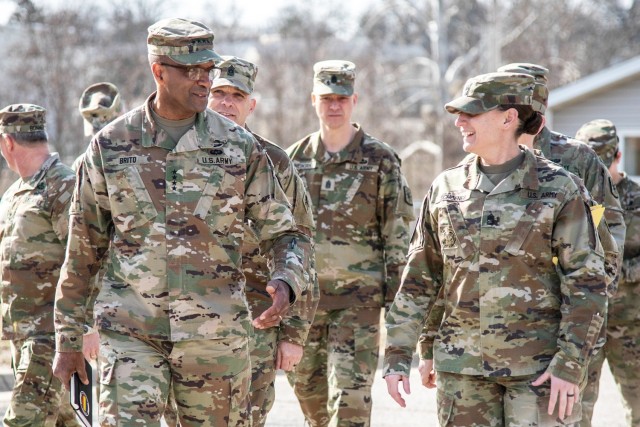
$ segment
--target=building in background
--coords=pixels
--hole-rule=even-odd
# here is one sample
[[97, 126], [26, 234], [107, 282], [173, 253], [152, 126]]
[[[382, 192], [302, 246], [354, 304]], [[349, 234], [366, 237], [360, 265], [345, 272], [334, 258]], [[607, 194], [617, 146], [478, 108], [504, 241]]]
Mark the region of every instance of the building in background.
[[620, 149], [623, 154], [623, 162], [622, 169], [635, 179], [640, 179], [640, 102], [640, 55], [629, 60], [622, 62], [578, 80], [570, 84], [551, 91], [546, 115], [548, 123], [553, 130], [573, 136], [583, 123], [596, 119], [607, 119], [615, 123], [620, 139]]

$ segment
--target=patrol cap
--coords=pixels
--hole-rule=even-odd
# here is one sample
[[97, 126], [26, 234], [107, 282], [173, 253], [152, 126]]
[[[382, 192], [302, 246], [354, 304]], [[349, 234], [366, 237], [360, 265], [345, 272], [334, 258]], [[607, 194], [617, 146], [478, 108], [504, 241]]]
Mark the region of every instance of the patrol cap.
[[220, 57], [213, 49], [214, 34], [210, 29], [200, 22], [177, 18], [169, 18], [157, 22], [148, 28], [147, 48], [149, 54], [165, 56], [180, 64], [187, 65], [194, 65], [220, 61]]
[[549, 91], [547, 85], [547, 78], [549, 70], [542, 66], [530, 63], [512, 63], [500, 67], [497, 71], [502, 72], [511, 72], [528, 74], [534, 77], [536, 84], [534, 90], [532, 108], [544, 115], [548, 103]]
[[595, 151], [602, 161], [608, 168], [612, 163], [618, 150], [619, 140], [615, 126], [611, 121], [604, 119], [598, 119], [586, 123], [577, 131], [575, 138], [586, 143]]
[[83, 92], [79, 101], [79, 110], [85, 121], [84, 132], [85, 130], [85, 136], [89, 136], [101, 129], [108, 123], [120, 114], [122, 107], [120, 94], [118, 88], [113, 84], [109, 82], [100, 82], [89, 86]]
[[351, 96], [354, 92], [355, 74], [356, 68], [355, 64], [349, 61], [341, 60], [327, 60], [315, 63], [313, 68], [314, 72], [314, 80], [313, 93], [317, 95], [335, 94], [340, 95]]
[[464, 86], [462, 95], [446, 104], [445, 109], [450, 113], [455, 114], [463, 112], [468, 114], [475, 115], [490, 111], [504, 104], [527, 105], [531, 105], [535, 80], [529, 75], [518, 73], [495, 72], [479, 75], [468, 80]]
[[20, 132], [25, 133], [43, 131], [45, 130], [46, 116], [46, 110], [42, 107], [32, 104], [12, 104], [0, 110], [0, 134], [9, 133], [16, 133]]
[[248, 94], [252, 93], [254, 89], [254, 85], [258, 70], [256, 65], [244, 59], [232, 56], [221, 56], [222, 62], [216, 66], [220, 71], [220, 75], [212, 81], [212, 88], [223, 86], [232, 86]]

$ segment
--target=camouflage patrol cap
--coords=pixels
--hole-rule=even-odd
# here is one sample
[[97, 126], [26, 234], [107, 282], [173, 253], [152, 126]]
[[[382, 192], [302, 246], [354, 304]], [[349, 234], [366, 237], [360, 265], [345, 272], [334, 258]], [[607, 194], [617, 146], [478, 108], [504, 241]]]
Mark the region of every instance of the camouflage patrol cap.
[[25, 133], [43, 131], [45, 130], [46, 116], [46, 110], [38, 105], [28, 104], [12, 104], [0, 110], [0, 134], [9, 133], [16, 133], [20, 132]]
[[611, 121], [604, 119], [598, 119], [586, 123], [577, 131], [575, 138], [580, 141], [587, 143], [597, 154], [606, 166], [610, 167], [618, 150], [619, 140], [615, 126]]
[[84, 125], [85, 136], [89, 136], [100, 130], [108, 123], [120, 114], [122, 107], [120, 94], [117, 87], [113, 84], [109, 82], [102, 82], [91, 85], [84, 90], [79, 101], [79, 110], [84, 119]]
[[210, 29], [200, 22], [177, 18], [169, 18], [157, 22], [148, 28], [147, 48], [149, 54], [167, 56], [172, 60], [182, 65], [194, 65], [220, 61], [220, 57], [213, 49], [214, 34]]
[[317, 95], [335, 94], [349, 96], [353, 95], [354, 91], [355, 75], [356, 67], [354, 63], [343, 60], [328, 60], [315, 63], [313, 68], [314, 72], [314, 80], [313, 93]]
[[534, 77], [535, 83], [532, 106], [534, 110], [544, 114], [548, 103], [549, 91], [547, 85], [547, 77], [549, 70], [542, 66], [536, 64], [526, 63], [512, 63], [500, 67], [497, 71], [500, 72], [508, 72], [528, 74]]
[[220, 75], [212, 81], [212, 88], [223, 86], [232, 86], [248, 94], [253, 93], [255, 79], [257, 75], [258, 69], [256, 65], [241, 58], [230, 56], [222, 56], [222, 62], [216, 65], [220, 70]]
[[464, 86], [462, 95], [446, 104], [445, 108], [449, 113], [456, 114], [463, 112], [468, 114], [475, 115], [490, 111], [504, 104], [527, 105], [531, 106], [534, 86], [534, 78], [529, 75], [517, 73], [496, 72], [480, 75], [469, 79]]

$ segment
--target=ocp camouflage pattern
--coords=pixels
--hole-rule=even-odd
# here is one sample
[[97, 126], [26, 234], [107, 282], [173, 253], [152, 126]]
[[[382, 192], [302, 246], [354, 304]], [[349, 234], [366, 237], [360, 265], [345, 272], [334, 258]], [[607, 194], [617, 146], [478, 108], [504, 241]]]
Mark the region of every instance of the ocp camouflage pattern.
[[303, 265], [296, 243], [304, 235], [297, 231], [288, 201], [275, 181], [267, 156], [245, 130], [210, 110], [197, 114], [194, 126], [175, 144], [166, 132], [154, 125], [150, 111], [155, 92], [139, 107], [110, 123], [93, 138], [79, 172], [70, 214], [69, 255], [63, 267], [56, 297], [56, 330], [58, 351], [81, 351], [82, 326], [86, 321], [85, 302], [91, 286], [90, 277], [96, 274], [104, 257], [107, 267], [94, 310], [99, 327], [123, 334], [158, 340], [176, 341], [248, 336], [250, 329], [250, 316], [244, 292], [245, 281], [241, 267], [241, 251], [246, 219], [252, 220], [261, 241], [261, 252], [272, 256], [274, 262], [272, 279], [282, 279], [292, 287], [292, 301], [306, 288]]
[[53, 154], [44, 163], [38, 172], [28, 179], [17, 179], [2, 196], [0, 203], [0, 265], [2, 316], [2, 339], [23, 339], [31, 336], [54, 333], [53, 310], [56, 287], [65, 255], [65, 249], [68, 232], [68, 215], [75, 179], [73, 171], [62, 163], [57, 154]]
[[399, 284], [400, 272], [404, 265], [409, 236], [409, 223], [413, 218], [413, 203], [410, 191], [400, 169], [400, 162], [391, 147], [365, 133], [359, 125], [355, 125], [357, 130], [352, 140], [346, 148], [335, 154], [326, 153], [318, 131], [302, 139], [287, 149], [301, 177], [305, 180], [311, 199], [316, 221], [316, 267], [320, 289], [319, 309], [340, 309], [354, 307], [381, 307], [385, 301], [392, 301]]
[[[313, 236], [315, 232], [315, 225], [312, 213], [310, 199], [303, 182], [285, 151], [275, 144], [252, 132], [258, 143], [266, 152], [273, 165], [277, 181], [282, 188], [292, 207], [293, 214], [298, 227], [304, 234], [297, 241], [298, 256], [304, 261], [304, 279], [308, 282], [307, 289], [301, 293], [301, 297], [292, 306], [283, 321], [279, 338], [303, 346], [318, 303], [318, 287], [315, 269], [315, 257], [313, 245]], [[243, 245], [243, 268], [247, 283], [246, 288], [247, 297], [254, 319], [271, 306], [272, 300], [266, 290], [266, 285], [270, 277], [268, 261], [260, 252], [257, 236], [248, 226]]]
[[[572, 178], [559, 166], [524, 149], [525, 162], [496, 187], [480, 172], [477, 161], [469, 162], [445, 171], [436, 178], [424, 202], [412, 241], [401, 287], [386, 318], [387, 342], [384, 374], [409, 374], [411, 359], [418, 336], [440, 293], [444, 306], [443, 314], [429, 358], [434, 358], [436, 370], [470, 375], [497, 376], [532, 375], [546, 369], [559, 378], [578, 384], [584, 376], [606, 313], [606, 289], [603, 253], [589, 210]], [[557, 268], [552, 261], [554, 255], [559, 259]]]

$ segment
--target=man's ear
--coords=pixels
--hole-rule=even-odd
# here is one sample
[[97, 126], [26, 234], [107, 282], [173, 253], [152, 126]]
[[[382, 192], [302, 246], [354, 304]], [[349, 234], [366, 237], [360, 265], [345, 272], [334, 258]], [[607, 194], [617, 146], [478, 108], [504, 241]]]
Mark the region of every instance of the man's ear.
[[5, 134], [3, 137], [4, 141], [5, 141], [6, 147], [9, 152], [13, 152], [15, 148], [16, 143], [14, 138], [10, 135], [9, 134]]
[[158, 81], [162, 81], [164, 76], [164, 70], [161, 64], [157, 62], [153, 62], [151, 65], [152, 74], [153, 74], [155, 80]]

